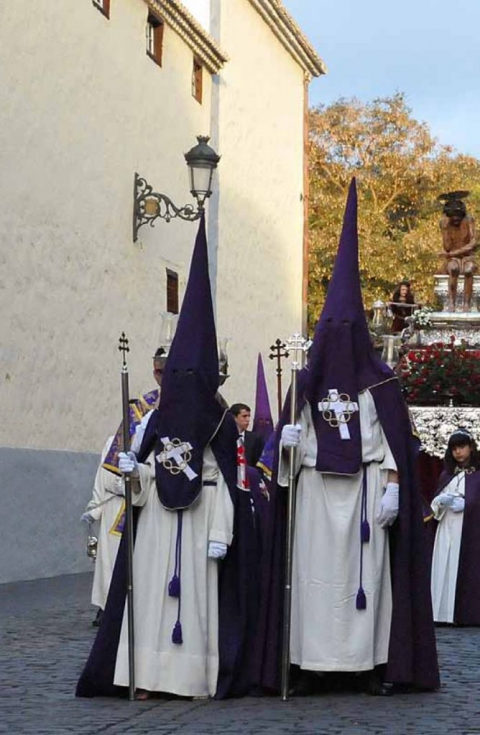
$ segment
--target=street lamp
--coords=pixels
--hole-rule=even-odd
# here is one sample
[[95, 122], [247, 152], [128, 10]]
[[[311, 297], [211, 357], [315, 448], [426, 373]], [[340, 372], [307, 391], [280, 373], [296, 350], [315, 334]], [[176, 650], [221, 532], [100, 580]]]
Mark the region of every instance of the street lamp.
[[135, 173], [134, 184], [133, 241], [136, 242], [139, 228], [148, 223], [151, 227], [158, 218], [163, 219], [167, 222], [176, 217], [189, 221], [194, 221], [200, 218], [204, 210], [205, 200], [211, 196], [212, 192], [211, 188], [213, 173], [220, 159], [219, 155], [208, 145], [209, 136], [197, 136], [198, 143], [184, 155], [190, 172], [190, 190], [197, 203], [197, 210], [191, 203], [178, 208], [167, 195], [155, 192], [145, 179]]

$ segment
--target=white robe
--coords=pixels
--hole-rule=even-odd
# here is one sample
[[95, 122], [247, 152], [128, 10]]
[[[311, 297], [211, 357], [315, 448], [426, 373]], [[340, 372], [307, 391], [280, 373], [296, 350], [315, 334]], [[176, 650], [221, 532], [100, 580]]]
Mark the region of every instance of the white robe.
[[[114, 437], [110, 436], [107, 441], [102, 451], [101, 460], [96, 475], [92, 497], [86, 509], [99, 524], [97, 532], [98, 541], [91, 600], [93, 605], [97, 606], [104, 610], [117, 554], [122, 534], [117, 530], [117, 524], [125, 510], [125, 495], [123, 478], [101, 467]], [[131, 444], [131, 448], [135, 453], [139, 451], [147, 425], [153, 413], [153, 409], [148, 411], [137, 426]]]
[[109, 437], [102, 451], [101, 460], [96, 474], [92, 496], [86, 509], [99, 524], [97, 534], [98, 541], [91, 600], [93, 605], [97, 606], [104, 610], [121, 536], [115, 529], [117, 523], [124, 509], [124, 479], [101, 467], [112, 441], [114, 437]]
[[[431, 505], [435, 518], [439, 523], [436, 532], [432, 563], [431, 587], [434, 621], [439, 622], [454, 623], [454, 616], [457, 576], [461, 542], [464, 512], [455, 512], [439, 504], [435, 497]], [[463, 472], [453, 477], [446, 487], [441, 492], [455, 496], [465, 497], [465, 473]]]
[[138, 425], [136, 426], [134, 434], [131, 441], [131, 450], [137, 454], [140, 450], [146, 429], [155, 409], [150, 409], [143, 417]]
[[[233, 529], [233, 506], [228, 489], [209, 446], [205, 451], [202, 477], [204, 482], [215, 480], [217, 486], [204, 486], [195, 504], [183, 513], [181, 569], [181, 623], [183, 631], [183, 645], [172, 644], [171, 636], [177, 618], [178, 600], [168, 596], [168, 586], [174, 572], [177, 531], [177, 513], [164, 509], [159, 502], [155, 481], [153, 452], [145, 465], [140, 465], [140, 492], [133, 495], [133, 504], [143, 506], [138, 521], [133, 564], [134, 586], [135, 656], [135, 680], [137, 688], [186, 696], [214, 696], [217, 687], [218, 669], [218, 561], [207, 557], [209, 540], [231, 544]], [[125, 609], [115, 671], [114, 681], [116, 685], [128, 686], [128, 637], [127, 614]]]
[[[293, 559], [291, 641], [291, 662], [304, 669], [316, 671], [365, 671], [387, 661], [392, 609], [388, 532], [378, 525], [376, 517], [387, 480], [388, 469], [397, 470], [396, 464], [379, 421], [371, 393], [365, 391], [359, 395], [359, 405], [362, 443], [362, 461], [368, 464], [367, 518], [371, 529], [370, 542], [363, 544], [363, 569], [362, 582], [367, 601], [366, 610], [356, 610], [356, 600], [360, 576], [360, 531], [363, 470], [351, 477], [316, 472], [317, 441], [309, 405], [303, 409], [300, 419], [302, 428], [301, 443], [296, 453], [298, 478]], [[288, 485], [288, 461], [282, 451], [280, 484]]]

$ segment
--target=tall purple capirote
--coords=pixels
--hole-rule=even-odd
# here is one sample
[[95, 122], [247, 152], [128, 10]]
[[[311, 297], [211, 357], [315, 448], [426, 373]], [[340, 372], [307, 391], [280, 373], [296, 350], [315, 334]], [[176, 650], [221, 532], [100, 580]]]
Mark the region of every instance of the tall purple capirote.
[[262, 437], [265, 441], [269, 438], [273, 431], [273, 422], [270, 405], [267, 386], [265, 376], [264, 367], [261, 355], [259, 352], [257, 363], [256, 390], [255, 411], [253, 423], [253, 431]]
[[204, 217], [202, 216], [195, 244], [188, 281], [179, 317], [176, 331], [167, 359], [162, 382], [157, 433], [156, 462], [157, 489], [161, 503], [168, 509], [177, 510], [189, 507], [197, 498], [202, 486], [203, 451], [218, 429], [224, 412], [215, 397], [219, 379], [217, 341], [208, 265], [208, 253]]
[[[358, 392], [392, 378], [393, 372], [375, 353], [367, 325], [362, 299], [358, 257], [357, 206], [356, 181], [352, 179], [349, 190], [339, 247], [324, 306], [314, 334], [313, 344], [309, 356], [309, 374], [306, 394], [310, 404], [318, 441], [317, 470], [342, 474], [355, 474], [361, 467], [361, 446], [358, 404]], [[350, 415], [348, 423], [348, 441], [343, 437], [335, 421], [335, 409], [341, 402]]]

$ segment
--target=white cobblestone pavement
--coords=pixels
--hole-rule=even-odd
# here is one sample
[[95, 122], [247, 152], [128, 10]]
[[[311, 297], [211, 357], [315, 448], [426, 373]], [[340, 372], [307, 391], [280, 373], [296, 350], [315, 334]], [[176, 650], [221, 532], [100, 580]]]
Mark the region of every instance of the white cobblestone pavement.
[[110, 698], [76, 699], [74, 693], [76, 682], [88, 654], [95, 632], [91, 625], [94, 612], [90, 604], [91, 575], [87, 574], [0, 585], [0, 732], [12, 735], [151, 735], [257, 734], [268, 735], [331, 735], [394, 734], [439, 735], [443, 734], [468, 735], [480, 732], [480, 628], [438, 628], [437, 634], [442, 680], [441, 691], [434, 693], [398, 694], [389, 698], [375, 698], [362, 693], [336, 692], [282, 702], [276, 697], [218, 701], [156, 700], [137, 702]]

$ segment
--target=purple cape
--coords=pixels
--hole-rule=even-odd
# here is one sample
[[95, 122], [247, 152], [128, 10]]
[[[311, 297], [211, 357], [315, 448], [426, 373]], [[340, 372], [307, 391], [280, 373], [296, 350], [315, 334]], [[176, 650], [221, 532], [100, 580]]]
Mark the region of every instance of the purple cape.
[[[379, 418], [397, 464], [400, 478], [400, 504], [399, 517], [390, 530], [393, 609], [386, 678], [389, 682], [411, 685], [423, 689], [436, 689], [440, 684], [430, 592], [430, 580], [423, 525], [422, 503], [417, 483], [415, 470], [418, 445], [412, 434], [408, 412], [397, 379], [392, 379], [370, 389], [374, 399]], [[289, 395], [287, 395], [283, 415], [276, 432], [276, 450], [271, 498], [273, 505], [270, 532], [267, 536], [261, 573], [261, 594], [254, 674], [257, 684], [271, 691], [278, 691], [280, 684], [281, 643], [283, 615], [284, 560], [287, 492], [274, 483], [278, 463], [278, 447], [283, 425], [289, 421]], [[298, 374], [298, 414], [306, 403], [305, 393], [308, 382], [308, 368]]]
[[480, 625], [480, 579], [477, 564], [480, 559], [480, 471], [465, 476], [465, 505], [457, 579], [454, 618], [455, 622], [462, 625]]
[[[358, 405], [358, 386], [353, 347], [353, 338], [356, 325], [345, 321], [338, 323], [328, 320], [318, 331], [316, 337], [322, 357], [314, 379], [309, 387], [310, 404], [317, 440], [317, 456], [316, 467], [317, 471], [349, 475], [354, 475], [360, 470], [362, 463], [360, 424]], [[351, 409], [349, 422], [342, 426], [334, 409], [337, 404], [339, 411]], [[341, 429], [347, 432], [350, 438], [346, 441], [342, 438]]]
[[262, 491], [262, 477], [256, 469], [247, 466], [247, 476], [250, 486], [250, 491], [238, 490], [235, 510], [234, 539], [220, 570], [219, 589], [219, 672], [216, 698], [236, 697], [250, 694], [253, 688], [253, 675], [254, 645], [257, 627], [260, 589], [259, 563], [262, 555], [262, 541], [268, 510], [268, 501]]
[[397, 378], [369, 389], [374, 399], [378, 416], [397, 465], [400, 481], [400, 505], [398, 518], [389, 531], [390, 538], [393, 606], [386, 679], [393, 683], [410, 684], [422, 689], [437, 689], [440, 683], [430, 589], [430, 578], [427, 547], [423, 523], [423, 506], [417, 474], [417, 456], [419, 449], [419, 442], [413, 434], [409, 414]]

